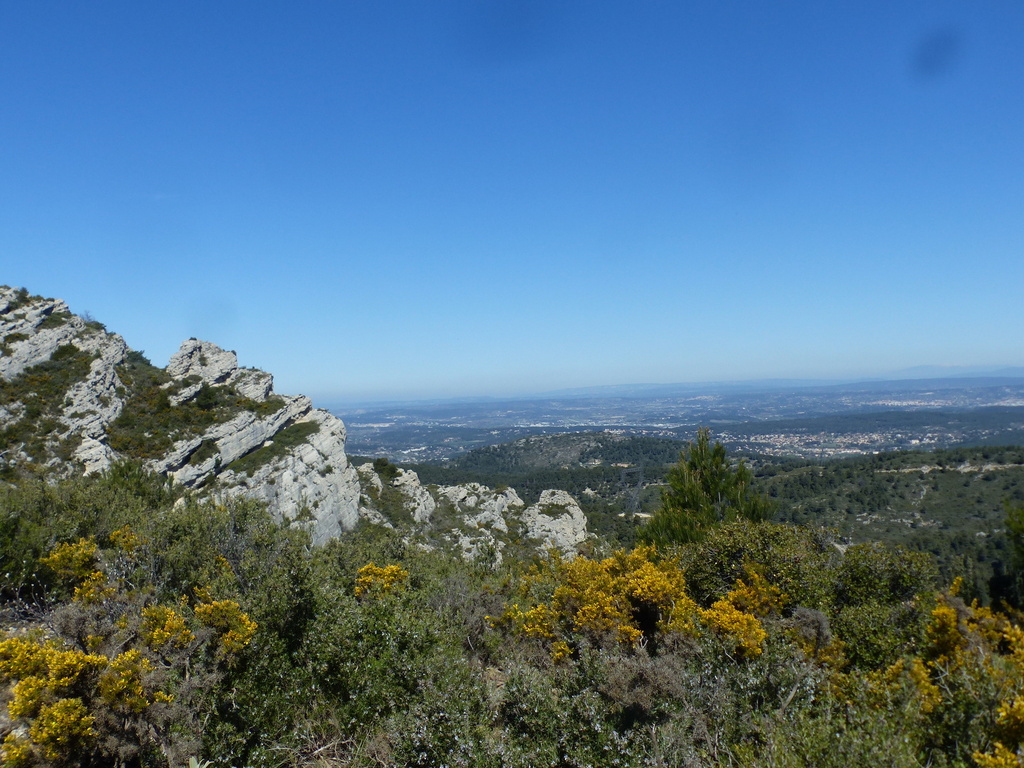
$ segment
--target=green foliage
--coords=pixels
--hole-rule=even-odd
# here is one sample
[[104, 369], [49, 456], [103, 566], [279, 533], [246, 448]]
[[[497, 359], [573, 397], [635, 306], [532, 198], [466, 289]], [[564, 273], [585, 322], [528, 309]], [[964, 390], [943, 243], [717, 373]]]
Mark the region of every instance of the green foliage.
[[205, 439], [200, 445], [189, 457], [188, 463], [195, 465], [200, 464], [217, 455], [219, 451], [215, 440], [209, 439]]
[[744, 520], [711, 530], [703, 542], [680, 549], [681, 562], [691, 595], [702, 605], [708, 605], [726, 594], [738, 580], [743, 578], [750, 564], [757, 564], [759, 573], [769, 582], [784, 592], [792, 604], [818, 609], [829, 608], [833, 602], [834, 582], [833, 575], [843, 555], [834, 545], [832, 536], [827, 530], [798, 527], [774, 523], [752, 524]]
[[1015, 504], [1007, 499], [1004, 500], [1005, 524], [1010, 547], [1009, 557], [1011, 572], [1011, 590], [1010, 595], [1017, 606], [1024, 605], [1024, 504]]
[[935, 558], [945, 582], [963, 576], [965, 595], [996, 603], [1012, 598], [1010, 545], [1004, 531], [1005, 503], [1024, 505], [1024, 448], [1016, 446], [963, 448], [932, 452], [897, 452], [814, 464], [806, 462], [777, 462], [761, 467], [760, 487], [779, 504], [777, 519], [805, 525], [828, 525], [850, 542], [883, 541], [930, 554]]
[[164, 370], [151, 365], [141, 355], [130, 359], [118, 368], [118, 376], [128, 389], [130, 394], [120, 414], [107, 428], [108, 441], [111, 448], [126, 456], [138, 459], [149, 459], [158, 457], [170, 450], [176, 440], [201, 433], [213, 424], [228, 420], [234, 413], [227, 407], [228, 393], [222, 388], [204, 384], [200, 391], [203, 396], [202, 405], [191, 399], [175, 406], [171, 404], [171, 396], [178, 393], [188, 383], [172, 381]]
[[29, 338], [27, 334], [17, 332], [13, 332], [0, 339], [0, 356], [4, 356], [11, 353], [13, 345]]
[[938, 573], [932, 558], [923, 553], [910, 551], [898, 546], [886, 546], [876, 542], [852, 546], [846, 552], [836, 572], [835, 604], [846, 606], [857, 606], [869, 603], [897, 603], [912, 600], [916, 595], [935, 589], [938, 584]]
[[250, 476], [262, 466], [285, 455], [293, 448], [307, 441], [309, 437], [319, 431], [319, 423], [314, 421], [295, 422], [286, 427], [276, 434], [271, 442], [235, 460], [228, 465], [226, 469], [239, 473], [244, 473]]
[[[887, 544], [838, 545], [829, 530], [741, 519], [709, 528], [702, 540], [655, 554], [649, 549], [572, 561], [518, 560], [510, 547], [501, 565], [469, 562], [419, 548], [397, 531], [367, 525], [315, 549], [303, 529], [275, 523], [261, 505], [245, 499], [210, 504], [189, 497], [132, 463], [121, 463], [102, 476], [52, 482], [30, 477], [0, 488], [0, 565], [15, 576], [4, 582], [4, 607], [45, 626], [63, 651], [91, 657], [63, 694], [48, 671], [39, 698], [23, 695], [16, 711], [25, 730], [5, 744], [4, 762], [15, 766], [25, 748], [25, 765], [45, 764], [47, 745], [74, 744], [74, 754], [53, 752], [66, 768], [111, 764], [134, 768], [209, 760], [219, 765], [278, 766], [669, 766], [967, 766], [1018, 748], [1024, 735], [1024, 708], [1013, 709], [1024, 690], [1024, 632], [1008, 617], [934, 589], [938, 585], [933, 558]], [[400, 574], [393, 588], [358, 589], [361, 577]], [[744, 653], [738, 639], [755, 629], [759, 653]], [[25, 679], [26, 666], [7, 667], [8, 682]], [[55, 727], [30, 729], [43, 710]]]
[[684, 450], [677, 465], [670, 470], [667, 477], [668, 485], [662, 492], [662, 505], [640, 532], [640, 539], [661, 546], [698, 541], [705, 537], [711, 528], [738, 519], [758, 521], [769, 519], [775, 510], [768, 499], [754, 490], [752, 474], [742, 461], [734, 467], [727, 461], [725, 447], [717, 442], [711, 446], [709, 429], [703, 428], [698, 431], [697, 439]]
[[[107, 428], [108, 441], [111, 448], [126, 456], [137, 459], [151, 459], [164, 455], [176, 441], [201, 434], [212, 426], [229, 421], [244, 409], [261, 416], [268, 416], [283, 407], [284, 399], [274, 395], [261, 402], [242, 397], [231, 387], [203, 382], [197, 392], [188, 400], [172, 405], [172, 398], [187, 387], [198, 383], [198, 379], [172, 380], [164, 369], [154, 367], [142, 353], [130, 352], [116, 372], [128, 391], [128, 397], [120, 414]], [[213, 456], [210, 445], [200, 446], [200, 456], [189, 458], [194, 464]]]
[[39, 330], [59, 327], [69, 322], [71, 318], [71, 314], [67, 312], [53, 312], [45, 317], [38, 325]]
[[150, 541], [128, 525], [110, 534], [108, 546], [100, 548], [92, 537], [57, 545], [40, 561], [67, 585], [70, 595], [48, 610], [46, 617], [47, 634], [0, 636], [0, 679], [15, 684], [8, 712], [17, 728], [4, 742], [1, 753], [6, 764], [29, 766], [117, 764], [127, 766], [152, 765], [157, 758], [176, 764], [196, 748], [211, 690], [247, 648], [258, 628], [237, 602], [239, 585], [233, 574], [219, 573], [215, 579], [188, 592], [169, 595], [166, 601], [154, 594]]
[[372, 467], [384, 484], [389, 484], [397, 476], [399, 469], [386, 458], [382, 457], [374, 459]]
[[[81, 350], [73, 344], [65, 344], [55, 350], [50, 360], [30, 367], [0, 388], [0, 407], [10, 407], [17, 418], [0, 432], [0, 451], [10, 451], [13, 457], [15, 447], [20, 446], [32, 461], [46, 462], [50, 452], [58, 449], [60, 441], [57, 436], [60, 426], [58, 419], [61, 413], [67, 392], [74, 384], [87, 376], [95, 355]], [[10, 478], [14, 473], [17, 462], [12, 462], [9, 455], [6, 475]], [[65, 446], [60, 452], [69, 456], [70, 452]]]

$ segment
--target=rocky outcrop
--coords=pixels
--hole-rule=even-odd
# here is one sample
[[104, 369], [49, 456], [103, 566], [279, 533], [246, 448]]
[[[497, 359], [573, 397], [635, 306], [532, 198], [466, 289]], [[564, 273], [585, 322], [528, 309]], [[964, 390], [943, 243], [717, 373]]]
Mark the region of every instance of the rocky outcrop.
[[[320, 544], [354, 528], [360, 521], [359, 498], [360, 486], [355, 468], [349, 462], [344, 451], [346, 432], [342, 421], [324, 410], [311, 409], [296, 422], [318, 426], [304, 442], [280, 456], [272, 459], [249, 474], [228, 468], [218, 479], [229, 491], [260, 499], [289, 518], [310, 523], [315, 543]], [[372, 515], [365, 515], [371, 523], [379, 520]]]
[[[274, 395], [272, 375], [263, 371], [239, 367], [236, 354], [204, 341], [188, 339], [163, 370], [170, 407], [186, 407], [206, 389], [218, 392], [214, 423], [198, 434], [186, 434], [158, 457], [146, 459], [149, 468], [201, 493], [246, 495], [266, 501], [272, 511], [280, 517], [308, 522], [317, 543], [353, 528], [359, 521], [359, 481], [344, 451], [346, 434], [343, 422], [326, 411], [315, 409], [307, 397]], [[0, 380], [17, 383], [25, 372], [52, 360], [60, 349], [88, 367], [63, 390], [51, 393], [51, 402], [44, 403], [59, 427], [48, 427], [46, 463], [56, 467], [69, 459], [87, 472], [102, 471], [123, 455], [110, 446], [111, 429], [130, 400], [141, 395], [118, 374], [131, 352], [120, 335], [107, 333], [100, 324], [72, 314], [64, 301], [30, 296], [23, 291], [0, 286]], [[38, 428], [24, 402], [0, 402], [0, 427], [24, 422], [27, 432]], [[40, 460], [25, 453], [22, 445], [5, 450], [5, 460]], [[287, 437], [287, 446], [274, 445]]]
[[257, 369], [239, 368], [236, 353], [232, 351], [226, 351], [214, 344], [192, 338], [184, 342], [179, 349], [171, 358], [166, 369], [167, 373], [175, 379], [186, 379], [194, 377], [199, 379], [189, 394], [180, 399], [184, 400], [194, 395], [203, 384], [222, 385], [230, 386], [242, 396], [257, 401], [264, 401], [273, 392], [273, 375]]
[[86, 323], [82, 318], [72, 315], [66, 303], [58, 299], [39, 299], [25, 300], [20, 292], [5, 286], [0, 288], [0, 315], [3, 319], [0, 340], [4, 347], [4, 354], [0, 358], [0, 378], [10, 381], [29, 367], [49, 360], [58, 348], [72, 342], [86, 330]]
[[[225, 387], [253, 403], [265, 403], [274, 396], [276, 408], [263, 413], [246, 410], [198, 435], [176, 443], [172, 451], [149, 465], [187, 487], [202, 488], [214, 480], [219, 493], [244, 495], [265, 501], [279, 516], [309, 524], [316, 543], [322, 543], [356, 526], [359, 521], [359, 481], [345, 454], [346, 431], [342, 421], [325, 410], [314, 409], [308, 397], [274, 395], [271, 374], [255, 369], [238, 368], [237, 355], [208, 342], [189, 338], [172, 357], [166, 370], [174, 382], [185, 383], [174, 396], [181, 403], [197, 396], [203, 385]], [[276, 440], [284, 440], [289, 429], [303, 438], [283, 450], [275, 450]]]
[[394, 518], [390, 523], [411, 519], [410, 531], [417, 540], [430, 546], [442, 544], [453, 548], [469, 560], [487, 555], [500, 563], [503, 550], [514, 542], [528, 542], [543, 550], [554, 549], [571, 558], [588, 537], [586, 517], [576, 501], [569, 493], [559, 490], [543, 491], [537, 504], [527, 506], [513, 488], [494, 489], [475, 483], [447, 486], [423, 486], [415, 473], [408, 470], [398, 470], [386, 482], [368, 462], [359, 467], [358, 473], [362, 488], [360, 515], [367, 519], [373, 514]]
[[115, 369], [124, 362], [129, 350], [122, 337], [96, 330], [78, 338], [76, 344], [79, 349], [95, 355], [86, 378], [72, 385], [66, 396], [66, 402], [61, 419], [66, 429], [63, 437], [78, 436], [82, 439], [73, 456], [84, 465], [86, 472], [98, 471], [107, 468], [116, 456], [106, 443], [106, 428], [120, 414], [124, 404], [124, 387]]
[[410, 513], [415, 523], [425, 523], [429, 522], [437, 507], [436, 502], [428, 490], [422, 486], [416, 473], [410, 470], [399, 470], [391, 484], [408, 500]]
[[345, 453], [346, 429], [340, 419], [314, 407], [308, 397], [275, 394], [270, 373], [238, 366], [237, 354], [196, 338], [185, 341], [163, 369], [156, 368], [98, 323], [72, 314], [63, 301], [30, 296], [26, 292], [0, 286], [0, 380], [10, 385], [0, 392], [0, 429], [22, 437], [20, 442], [0, 448], [0, 461], [78, 467], [87, 472], [103, 471], [120, 457], [144, 459], [147, 467], [202, 495], [244, 495], [264, 501], [275, 515], [308, 525], [317, 544], [342, 534], [364, 521], [403, 530], [422, 545], [451, 547], [468, 557], [488, 556], [500, 561], [503, 548], [530, 542], [541, 548], [556, 548], [570, 557], [587, 536], [585, 517], [574, 499], [563, 491], [544, 491], [537, 504], [527, 506], [513, 488], [492, 489], [481, 485], [424, 486], [415, 472], [384, 464], [386, 479], [370, 464], [354, 468]]
[[[114, 454], [104, 442], [106, 426], [119, 415], [123, 406], [123, 387], [115, 368], [124, 361], [129, 349], [121, 336], [105, 332], [101, 325], [72, 314], [64, 301], [30, 296], [25, 292], [0, 285], [0, 380], [13, 381], [31, 368], [50, 361], [59, 349], [70, 349], [92, 357], [86, 377], [71, 383], [54, 415], [59, 426], [51, 432], [47, 443], [56, 451], [61, 442], [75, 445], [71, 458], [83, 464], [88, 472], [108, 467]], [[25, 417], [23, 403], [7, 403], [0, 411], [0, 428]]]
[[565, 490], [546, 490], [541, 493], [538, 503], [530, 506], [521, 515], [529, 536], [540, 541], [544, 548], [556, 548], [565, 553], [572, 551], [587, 538], [587, 519], [577, 501]]

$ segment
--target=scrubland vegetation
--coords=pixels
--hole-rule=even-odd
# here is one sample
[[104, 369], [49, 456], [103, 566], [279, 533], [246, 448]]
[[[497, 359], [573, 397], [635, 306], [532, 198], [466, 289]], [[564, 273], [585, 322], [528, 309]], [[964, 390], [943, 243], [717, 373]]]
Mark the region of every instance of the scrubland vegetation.
[[[989, 607], [941, 571], [931, 554], [884, 542], [844, 543], [828, 528], [768, 521], [783, 512], [784, 501], [766, 502], [747, 473], [699, 442], [680, 463], [664, 495], [661, 514], [678, 519], [642, 534], [648, 544], [625, 547], [598, 537], [575, 559], [539, 554], [470, 561], [408, 543], [398, 531], [366, 526], [316, 549], [302, 526], [277, 523], [256, 502], [200, 502], [131, 463], [118, 464], [104, 475], [60, 480], [24, 476], [0, 488], [0, 587], [7, 630], [0, 640], [5, 766], [185, 766], [191, 757], [226, 766], [810, 766], [1016, 766], [1024, 734], [1024, 634], [1014, 607]], [[1021, 552], [1024, 509], [1009, 503], [1010, 546]], [[675, 525], [695, 504], [704, 511], [697, 527]]]

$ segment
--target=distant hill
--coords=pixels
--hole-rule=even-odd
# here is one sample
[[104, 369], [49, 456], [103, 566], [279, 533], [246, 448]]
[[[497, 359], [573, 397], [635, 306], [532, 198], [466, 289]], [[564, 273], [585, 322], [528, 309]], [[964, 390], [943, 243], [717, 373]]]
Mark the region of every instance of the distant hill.
[[247, 496], [264, 502], [276, 518], [305, 526], [319, 545], [363, 524], [396, 530], [430, 548], [449, 548], [471, 558], [481, 551], [499, 561], [507, 547], [556, 547], [568, 553], [588, 538], [586, 519], [573, 498], [556, 487], [541, 489], [528, 505], [510, 488], [423, 487], [413, 472], [403, 472], [384, 461], [355, 466], [346, 454], [344, 422], [324, 410], [314, 408], [308, 397], [275, 394], [271, 373], [237, 366], [237, 355], [205, 340], [187, 339], [165, 368], [157, 367], [98, 322], [72, 314], [64, 301], [31, 295], [26, 290], [0, 286], [0, 481], [17, 481], [41, 476], [50, 479], [107, 472], [129, 461], [173, 481], [177, 489], [220, 500], [228, 496]]

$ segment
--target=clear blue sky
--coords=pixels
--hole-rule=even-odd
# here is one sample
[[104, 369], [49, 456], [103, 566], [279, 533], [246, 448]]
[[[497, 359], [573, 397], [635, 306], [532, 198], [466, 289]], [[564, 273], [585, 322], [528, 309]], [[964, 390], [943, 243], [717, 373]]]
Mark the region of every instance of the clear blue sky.
[[1024, 4], [1018, 0], [971, 2], [561, 2], [554, 0], [435, 2], [0, 2], [0, 282], [66, 299], [76, 312], [88, 311], [160, 365], [191, 335], [237, 350], [241, 363], [271, 370], [282, 393], [309, 393], [321, 401], [507, 394], [600, 384], [869, 375], [920, 365], [1024, 365]]

